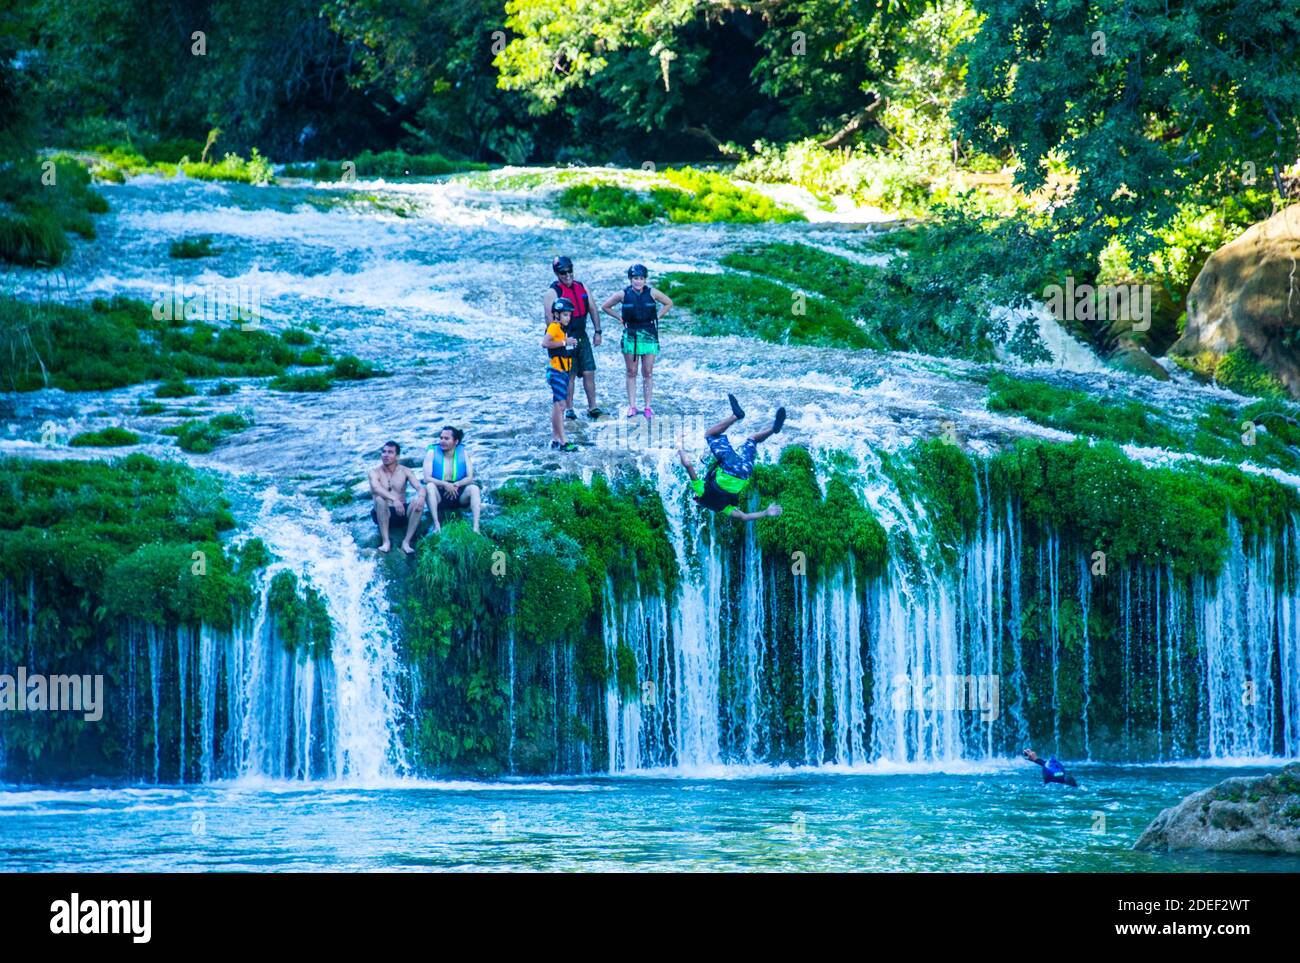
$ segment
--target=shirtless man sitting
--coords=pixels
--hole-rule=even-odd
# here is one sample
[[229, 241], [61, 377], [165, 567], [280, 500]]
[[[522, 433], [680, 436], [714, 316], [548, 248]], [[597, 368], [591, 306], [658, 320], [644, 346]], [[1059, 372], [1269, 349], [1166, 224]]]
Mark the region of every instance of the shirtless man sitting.
[[[394, 441], [389, 441], [381, 448], [381, 464], [370, 471], [369, 478], [373, 500], [372, 517], [378, 526], [381, 537], [380, 552], [387, 553], [390, 549], [390, 526], [406, 523], [406, 534], [401, 546], [403, 552], [409, 555], [414, 551], [410, 543], [422, 517], [426, 496], [425, 488], [414, 472], [399, 463], [400, 446]], [[408, 483], [416, 489], [416, 497], [407, 507], [406, 488]]]

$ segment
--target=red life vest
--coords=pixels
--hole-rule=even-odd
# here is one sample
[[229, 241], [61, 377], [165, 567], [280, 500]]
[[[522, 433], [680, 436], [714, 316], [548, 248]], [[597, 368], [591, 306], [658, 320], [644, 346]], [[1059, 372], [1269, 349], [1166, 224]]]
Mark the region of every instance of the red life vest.
[[589, 297], [584, 285], [576, 280], [568, 288], [557, 280], [551, 284], [551, 288], [558, 297], [568, 298], [575, 306], [569, 328], [570, 335], [577, 338], [586, 336], [586, 320], [590, 310]]

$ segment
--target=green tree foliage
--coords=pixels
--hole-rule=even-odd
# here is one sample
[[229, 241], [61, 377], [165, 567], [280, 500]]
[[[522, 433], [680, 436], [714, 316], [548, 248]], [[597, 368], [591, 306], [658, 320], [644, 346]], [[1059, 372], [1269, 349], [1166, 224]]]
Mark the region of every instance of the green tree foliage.
[[202, 137], [215, 126], [223, 131], [215, 157], [232, 148], [246, 152], [255, 145], [277, 156], [333, 152], [362, 138], [392, 138], [394, 126], [383, 110], [394, 103], [381, 89], [368, 95], [348, 85], [355, 45], [335, 32], [317, 0], [186, 0], [149, 0], [126, 4], [102, 0], [38, 0], [33, 6], [31, 40], [39, 51], [39, 92], [56, 121], [72, 121], [90, 137], [110, 127], [79, 124], [87, 118], [125, 122], [124, 132], [139, 130], [164, 137]]
[[1300, 154], [1300, 22], [1293, 0], [1268, 0], [1247, 4], [1208, 0], [1103, 0], [1091, 3], [1032, 0], [977, 0], [985, 19], [969, 48], [969, 91], [957, 106], [958, 127], [989, 152], [1012, 152], [1020, 163], [1017, 182], [1029, 190], [1043, 187], [1056, 157], [1079, 175], [1077, 185], [1054, 217], [1058, 230], [1069, 233], [1077, 250], [1094, 257], [1117, 229], [1137, 253], [1147, 253], [1155, 243], [1151, 230], [1173, 219], [1179, 204], [1194, 201], [1214, 203], [1245, 191], [1252, 165], [1261, 182], [1271, 177], [1280, 189], [1280, 172]]

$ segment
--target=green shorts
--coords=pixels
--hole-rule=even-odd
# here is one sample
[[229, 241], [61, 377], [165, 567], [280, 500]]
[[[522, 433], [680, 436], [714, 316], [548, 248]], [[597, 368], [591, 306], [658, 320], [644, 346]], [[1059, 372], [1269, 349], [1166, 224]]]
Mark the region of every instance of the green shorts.
[[659, 340], [655, 331], [643, 329], [624, 329], [621, 348], [623, 354], [636, 356], [643, 355], [656, 355], [660, 353]]
[[571, 371], [574, 375], [580, 376], [585, 372], [589, 371], [594, 372], [596, 368], [593, 346], [590, 338], [584, 335], [577, 338], [577, 346], [574, 350]]

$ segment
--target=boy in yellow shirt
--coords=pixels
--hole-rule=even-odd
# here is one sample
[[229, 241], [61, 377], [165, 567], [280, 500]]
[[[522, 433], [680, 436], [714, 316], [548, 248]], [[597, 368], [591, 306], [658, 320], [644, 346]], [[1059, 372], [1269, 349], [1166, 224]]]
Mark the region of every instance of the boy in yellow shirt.
[[553, 400], [551, 418], [553, 435], [550, 448], [568, 452], [576, 451], [579, 447], [566, 439], [564, 431], [564, 411], [567, 404], [570, 372], [572, 368], [574, 351], [578, 341], [567, 333], [574, 308], [573, 303], [566, 298], [561, 297], [556, 299], [551, 306], [551, 323], [547, 326], [544, 338], [541, 343], [548, 353], [547, 382], [551, 389]]

